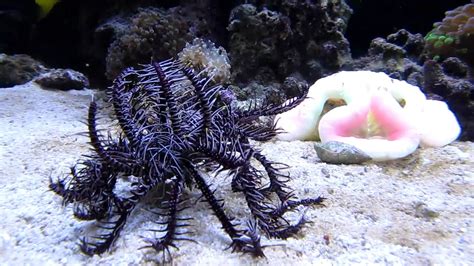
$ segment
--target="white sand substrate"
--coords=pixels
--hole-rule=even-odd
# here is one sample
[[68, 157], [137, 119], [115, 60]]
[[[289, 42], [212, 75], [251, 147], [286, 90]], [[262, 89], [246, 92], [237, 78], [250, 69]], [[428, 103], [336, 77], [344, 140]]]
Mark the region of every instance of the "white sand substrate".
[[[232, 253], [228, 248], [230, 240], [205, 202], [196, 202], [200, 195], [197, 189], [184, 193], [191, 200], [183, 215], [194, 217], [188, 236], [198, 242], [177, 242], [178, 250], [172, 249], [173, 265], [333, 265], [379, 264], [384, 265], [474, 265], [474, 144], [470, 142], [456, 142], [443, 148], [425, 148], [404, 159], [385, 163], [366, 163], [362, 165], [330, 165], [319, 161], [311, 142], [270, 142], [257, 145], [269, 159], [289, 164], [292, 178], [290, 183], [299, 197], [326, 196], [325, 207], [306, 207], [305, 217], [311, 221], [295, 236], [285, 241], [262, 238], [262, 243], [269, 246], [264, 249], [266, 258], [255, 259], [246, 254]], [[31, 83], [0, 90], [0, 265], [124, 265], [153, 264], [162, 258], [150, 249], [138, 249], [144, 246], [142, 236], [150, 236], [148, 229], [152, 228], [157, 218], [146, 210], [154, 207], [143, 203], [132, 213], [122, 233], [110, 251], [100, 256], [88, 257], [79, 252], [78, 239], [86, 235], [92, 223], [78, 221], [72, 215], [72, 206], [63, 207], [61, 198], [48, 190], [49, 177], [63, 176], [80, 156], [89, 152], [87, 138], [77, 134], [86, 130], [86, 126], [80, 122], [86, 119], [88, 104], [94, 91], [47, 91]], [[242, 195], [231, 191], [229, 178], [219, 176], [210, 178], [218, 197], [224, 198], [226, 210], [244, 224], [248, 219], [249, 213]], [[299, 218], [297, 213], [289, 218]]]

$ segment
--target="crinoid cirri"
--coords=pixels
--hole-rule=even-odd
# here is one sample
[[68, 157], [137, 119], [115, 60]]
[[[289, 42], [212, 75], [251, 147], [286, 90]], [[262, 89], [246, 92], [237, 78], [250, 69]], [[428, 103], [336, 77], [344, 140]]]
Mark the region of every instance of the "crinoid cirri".
[[[170, 254], [169, 247], [176, 247], [175, 242], [181, 240], [191, 240], [184, 229], [193, 217], [183, 217], [180, 212], [186, 208], [183, 193], [186, 188], [197, 187], [230, 238], [232, 250], [263, 256], [259, 232], [270, 238], [287, 238], [295, 234], [305, 222], [304, 217], [290, 224], [283, 216], [286, 212], [294, 210], [298, 206], [321, 205], [323, 198], [319, 197], [297, 200], [292, 190], [288, 185], [289, 175], [282, 172], [287, 166], [268, 160], [249, 140], [268, 141], [279, 132], [274, 126], [260, 126], [253, 122], [261, 116], [270, 116], [290, 110], [301, 102], [306, 97], [306, 93], [283, 104], [264, 104], [260, 107], [243, 110], [233, 108], [224, 100], [225, 88], [219, 85], [212, 85], [212, 79], [202, 76], [175, 59], [143, 65], [139, 68], [128, 68], [116, 78], [109, 90], [110, 99], [119, 126], [118, 133], [109, 132], [107, 137], [102, 135], [96, 126], [97, 103], [93, 100], [89, 106], [87, 123], [92, 153], [79, 160], [66, 177], [51, 181], [50, 188], [63, 198], [65, 204], [73, 204], [74, 216], [81, 220], [96, 220], [98, 224], [97, 235], [83, 238], [80, 246], [82, 251], [88, 255], [101, 254], [109, 249], [124, 227], [130, 214], [141, 200], [157, 186], [164, 190], [164, 199], [159, 203], [161, 211], [152, 213], [157, 217], [160, 235], [154, 239], [144, 238], [145, 248], [150, 248], [163, 253], [163, 259]], [[243, 195], [252, 217], [245, 223], [237, 223], [224, 208], [224, 202], [216, 197], [209, 181], [204, 174], [205, 171], [223, 172], [232, 178], [232, 191]], [[128, 180], [128, 191], [125, 195], [116, 192], [116, 183], [122, 180]]]

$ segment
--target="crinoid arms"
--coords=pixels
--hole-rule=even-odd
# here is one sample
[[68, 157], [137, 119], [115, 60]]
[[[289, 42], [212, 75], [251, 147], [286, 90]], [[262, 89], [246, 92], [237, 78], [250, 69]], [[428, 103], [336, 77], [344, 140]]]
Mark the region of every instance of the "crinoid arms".
[[[197, 187], [230, 238], [233, 251], [250, 253], [256, 256], [263, 256], [259, 232], [270, 238], [288, 238], [297, 232], [305, 222], [304, 217], [290, 224], [282, 215], [298, 206], [319, 205], [324, 201], [322, 197], [297, 200], [292, 189], [288, 185], [289, 175], [282, 172], [287, 166], [269, 160], [258, 150], [251, 145], [250, 140], [267, 141], [274, 137], [278, 131], [274, 126], [260, 126], [253, 123], [258, 117], [278, 114], [294, 108], [305, 98], [304, 94], [280, 105], [265, 104], [259, 108], [240, 110], [220, 99], [225, 90], [221, 85], [212, 85], [212, 80], [198, 73], [174, 59], [161, 62], [153, 62], [138, 68], [129, 68], [116, 78], [109, 91], [109, 95], [120, 130], [118, 134], [109, 133], [108, 137], [102, 136], [96, 126], [98, 108], [95, 100], [90, 103], [87, 120], [88, 134], [93, 153], [80, 159], [67, 177], [51, 181], [50, 188], [62, 197], [65, 204], [72, 204], [75, 217], [81, 220], [98, 220], [98, 235], [82, 238], [81, 247], [83, 252], [90, 255], [103, 253], [108, 250], [119, 235], [132, 211], [148, 192], [159, 185], [165, 192], [165, 198], [158, 206], [162, 211], [153, 215], [161, 216], [159, 223], [161, 235], [155, 239], [144, 239], [146, 247], [170, 255], [169, 247], [175, 247], [175, 241], [190, 240], [183, 231], [192, 217], [183, 217], [179, 212], [184, 208], [183, 191], [189, 187]], [[239, 224], [225, 211], [223, 201], [217, 198], [203, 171], [224, 171], [232, 178], [232, 190], [243, 195], [252, 216], [248, 222]], [[131, 176], [126, 197], [116, 192], [115, 187], [118, 179]]]

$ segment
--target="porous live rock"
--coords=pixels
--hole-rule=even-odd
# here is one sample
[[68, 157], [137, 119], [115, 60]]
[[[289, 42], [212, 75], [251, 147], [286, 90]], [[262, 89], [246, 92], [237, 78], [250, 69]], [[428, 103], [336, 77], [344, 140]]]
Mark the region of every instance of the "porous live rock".
[[[289, 38], [290, 30], [287, 19], [277, 12], [266, 9], [259, 12], [256, 6], [249, 4], [244, 4], [234, 8], [230, 15], [228, 29], [230, 33], [229, 51], [231, 60], [233, 67], [233, 75], [239, 80], [243, 80], [248, 79], [251, 74], [253, 77], [258, 70], [263, 59], [270, 62], [278, 62], [280, 59], [277, 49], [280, 44]], [[272, 73], [273, 77], [276, 74]]]
[[444, 60], [441, 63], [444, 73], [454, 78], [458, 78], [465, 79], [468, 77], [469, 73], [469, 67], [458, 58], [456, 57], [449, 57]]
[[46, 68], [38, 61], [29, 56], [24, 54], [10, 55], [4, 54], [0, 54], [0, 88], [11, 87], [11, 86], [20, 85], [30, 81], [35, 77], [42, 73], [46, 72]]
[[34, 79], [34, 83], [35, 82], [44, 88], [56, 89], [63, 90], [77, 89], [81, 89], [89, 87], [89, 81], [87, 77], [83, 74], [77, 71], [70, 69], [53, 69], [41, 75]]
[[413, 34], [403, 28], [395, 33], [387, 36], [387, 42], [397, 45], [405, 50], [405, 54], [410, 58], [415, 59], [419, 58], [423, 51], [423, 47], [425, 43], [423, 38], [421, 34], [417, 33], [418, 34]]
[[[167, 9], [150, 7], [144, 8], [139, 8], [137, 13], [130, 17], [120, 18], [117, 17], [111, 18], [112, 23], [118, 23], [118, 30], [114, 32], [115, 38], [108, 48], [108, 53], [106, 59], [106, 74], [109, 79], [115, 78], [125, 67], [135, 65], [139, 63], [147, 63], [152, 57], [156, 59], [165, 59], [173, 57], [184, 48], [185, 44], [198, 36], [211, 36], [210, 29], [214, 23], [208, 20], [214, 16], [206, 15], [213, 9], [209, 8], [204, 8], [207, 1], [196, 3], [191, 2], [175, 7]], [[110, 25], [104, 28], [110, 30], [114, 26]]]
[[[304, 93], [308, 85], [301, 77], [293, 76], [286, 78], [284, 82], [280, 83], [276, 81], [265, 83], [252, 82], [246, 85], [241, 87], [234, 85], [230, 85], [226, 88], [228, 92], [223, 96], [228, 99], [230, 104], [235, 108], [247, 109], [263, 104], [279, 104], [285, 101], [285, 99], [289, 99], [295, 97]], [[261, 125], [272, 126], [273, 120], [271, 117], [260, 117], [254, 123]]]
[[324, 162], [335, 164], [359, 164], [371, 160], [371, 157], [366, 154], [361, 150], [351, 145], [342, 142], [332, 141], [324, 143], [315, 142], [314, 147], [319, 158]]
[[453, 57], [445, 59], [441, 64], [432, 60], [427, 60], [423, 66], [424, 80], [424, 88], [426, 92], [437, 94], [445, 100], [456, 115], [462, 127], [462, 132], [461, 139], [468, 140], [474, 140], [474, 85], [472, 79], [469, 75], [466, 64], [457, 58]]
[[295, 74], [295, 75], [287, 77], [282, 84], [276, 81], [261, 83], [255, 82], [251, 82], [247, 85], [241, 88], [236, 86], [231, 86], [235, 93], [236, 93], [237, 99], [241, 101], [240, 106], [249, 106], [258, 102], [264, 101], [270, 103], [280, 103], [290, 98], [294, 97], [303, 93], [304, 89], [308, 87], [308, 83], [299, 75]]
[[[273, 79], [282, 80], [292, 73], [299, 71], [303, 74], [303, 77], [311, 82], [321, 77], [334, 72], [345, 62], [350, 59], [349, 43], [344, 35], [348, 20], [352, 11], [344, 1], [334, 0], [336, 1], [267, 1], [263, 4], [243, 4], [236, 7], [232, 10], [229, 21], [228, 29], [230, 33], [229, 52], [233, 68], [233, 74], [238, 81], [244, 82], [255, 79], [256, 73], [266, 66], [271, 66], [270, 73]], [[318, 25], [310, 28], [306, 25]]]
[[169, 57], [177, 53], [184, 47], [185, 43], [191, 39], [187, 31], [187, 26], [184, 22], [181, 17], [173, 15], [171, 10], [152, 8], [142, 8], [131, 18], [127, 29], [110, 44], [106, 60], [106, 73], [108, 78], [112, 79], [118, 75], [126, 66], [147, 62], [153, 55]]
[[241, 89], [237, 91], [238, 99], [242, 101], [247, 101], [248, 105], [258, 103], [265, 101], [272, 102], [277, 102], [284, 97], [284, 92], [282, 92], [280, 83], [274, 82], [262, 84], [254, 81], [255, 82], [251, 82], [246, 86], [242, 87]]
[[294, 75], [296, 76], [290, 76], [286, 78], [285, 79], [282, 86], [282, 90], [283, 90], [287, 97], [284, 98], [294, 97], [301, 94], [303, 89], [308, 88], [309, 86], [307, 82], [302, 78], [302, 77]]
[[416, 86], [422, 86], [423, 82], [422, 66], [417, 63], [421, 60], [424, 43], [422, 34], [412, 34], [406, 30], [402, 29], [395, 33], [388, 35], [386, 39], [382, 38], [375, 38], [371, 43], [367, 56], [356, 59], [344, 66], [344, 69], [351, 70], [368, 70], [376, 72], [383, 72], [396, 79], [405, 80], [409, 83]]

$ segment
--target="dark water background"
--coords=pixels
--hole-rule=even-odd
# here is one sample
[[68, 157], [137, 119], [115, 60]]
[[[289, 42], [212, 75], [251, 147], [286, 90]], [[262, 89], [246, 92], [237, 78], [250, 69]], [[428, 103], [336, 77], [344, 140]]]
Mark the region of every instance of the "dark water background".
[[[93, 88], [104, 89], [118, 73], [109, 73], [111, 58], [119, 62], [118, 70], [139, 63], [147, 63], [151, 57], [161, 60], [173, 57], [189, 42], [195, 37], [209, 39], [229, 53], [232, 76], [231, 83], [248, 91], [257, 90], [247, 85], [253, 82], [258, 83], [264, 96], [270, 90], [292, 97], [291, 92], [284, 83], [288, 78], [311, 85], [315, 80], [342, 70], [361, 70], [382, 71], [394, 78], [405, 80], [424, 89], [426, 94], [433, 93], [446, 101], [461, 121], [467, 139], [474, 139], [474, 105], [473, 58], [467, 65], [450, 62], [443, 66], [449, 68], [436, 72], [443, 62], [431, 62], [435, 55], [421, 55], [406, 50], [400, 59], [396, 54], [390, 61], [369, 53], [368, 59], [364, 59], [374, 38], [385, 38], [403, 29], [414, 35], [418, 34], [418, 44], [424, 43], [423, 37], [433, 29], [433, 23], [441, 21], [447, 11], [472, 2], [471, 0], [345, 0], [352, 10], [350, 17], [345, 5], [335, 0], [326, 2], [334, 4], [325, 10], [314, 3], [322, 3], [326, 1], [267, 0], [173, 0], [60, 0], [45, 17], [39, 17], [39, 8], [34, 0], [0, 0], [0, 54], [26, 54], [43, 63], [49, 68], [70, 68], [85, 74]], [[139, 7], [162, 10], [166, 13], [161, 33], [145, 34], [129, 41], [135, 48], [130, 50], [111, 55], [111, 50], [123, 25], [131, 25], [131, 18], [138, 13]], [[258, 13], [242, 17], [259, 21], [263, 12], [270, 9], [270, 19], [283, 21], [282, 33], [290, 27], [293, 35], [287, 39], [279, 37], [280, 31], [271, 28], [271, 23], [244, 24], [243, 29], [229, 30], [232, 20], [232, 12], [244, 5], [252, 5]], [[141, 52], [141, 45], [152, 37], [151, 45], [162, 50], [149, 55]], [[394, 56], [390, 41], [383, 39], [377, 48]], [[252, 42], [253, 26], [261, 26], [263, 33], [257, 32], [256, 47]], [[170, 34], [163, 40], [159, 36], [167, 36], [168, 26], [176, 30], [178, 34]], [[243, 37], [240, 42], [230, 42], [234, 33]], [[163, 42], [178, 42], [170, 48], [162, 46]], [[173, 18], [184, 23], [184, 27], [172, 24]], [[101, 25], [115, 25], [99, 32]], [[344, 26], [332, 26], [339, 18]], [[203, 25], [204, 30], [190, 30]], [[316, 46], [309, 52], [310, 43]], [[239, 10], [249, 12], [247, 7]], [[169, 10], [180, 10], [177, 14]], [[299, 29], [298, 22], [304, 24]], [[124, 60], [128, 56], [134, 60]], [[127, 34], [133, 31], [127, 28]], [[455, 74], [449, 77], [444, 74]]]
[[[83, 62], [92, 60], [88, 56], [77, 52], [85, 42], [91, 41], [91, 34], [105, 12], [111, 12], [110, 7], [119, 3], [126, 4], [127, 0], [62, 0], [54, 8], [47, 17], [38, 20], [38, 8], [33, 0], [0, 0], [0, 52], [12, 54], [21, 53], [29, 54], [55, 67], [71, 67], [80, 70], [84, 70]], [[445, 11], [470, 2], [469, 0], [374, 0], [348, 0], [347, 2], [354, 11], [349, 22], [346, 35], [350, 42], [353, 58], [365, 54], [371, 40], [377, 37], [384, 37], [401, 29], [406, 29], [411, 32], [425, 34], [431, 30], [433, 23], [442, 19]], [[241, 3], [253, 1], [217, 1], [210, 1], [219, 11], [216, 15], [224, 26], [228, 23], [228, 18], [232, 8]], [[148, 2], [164, 7], [170, 7], [179, 5], [179, 1], [165, 0], [157, 1], [127, 1], [131, 2]], [[227, 32], [223, 29], [220, 35], [221, 41], [220, 45], [226, 48]], [[82, 15], [87, 12], [87, 19]]]

